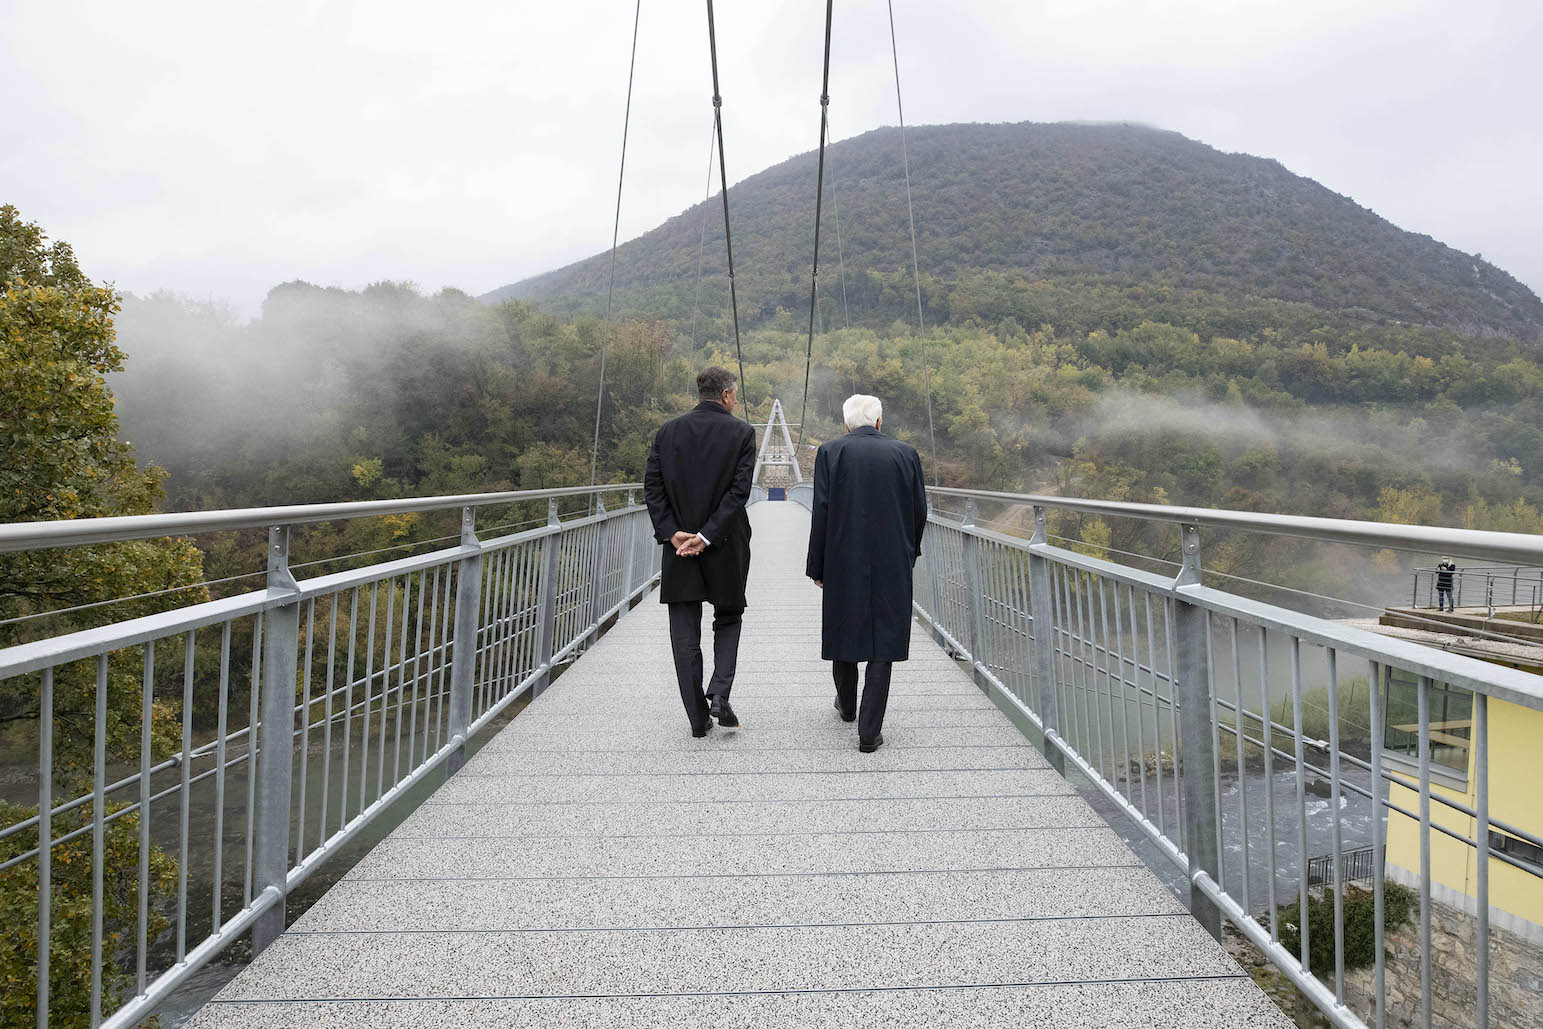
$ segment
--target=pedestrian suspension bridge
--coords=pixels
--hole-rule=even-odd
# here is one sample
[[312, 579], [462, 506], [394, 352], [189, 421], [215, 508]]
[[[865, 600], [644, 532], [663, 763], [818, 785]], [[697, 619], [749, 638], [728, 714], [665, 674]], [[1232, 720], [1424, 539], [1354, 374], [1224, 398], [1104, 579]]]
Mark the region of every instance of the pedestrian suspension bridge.
[[[660, 555], [634, 484], [597, 485], [622, 181], [618, 191], [589, 487], [0, 526], [0, 552], [35, 552], [129, 540], [267, 532], [264, 587], [0, 649], [0, 682], [37, 700], [36, 813], [0, 829], [12, 852], [0, 871], [36, 885], [36, 907], [12, 913], [12, 946], [37, 957], [16, 990], [35, 989], [35, 1025], [134, 1026], [191, 998], [207, 999], [189, 1026], [843, 1026], [1290, 1026], [1222, 943], [1230, 936], [1340, 1026], [1433, 1025], [1433, 852], [1475, 866], [1472, 1025], [1515, 1025], [1536, 1012], [1490, 975], [1491, 869], [1511, 883], [1543, 872], [1491, 838], [1543, 848], [1543, 840], [1488, 789], [1490, 702], [1543, 711], [1543, 678], [1228, 593], [1204, 565], [1207, 534], [1260, 533], [1530, 567], [1543, 566], [1543, 539], [1509, 534], [940, 488], [928, 360], [922, 366], [932, 478], [930, 526], [915, 574], [916, 643], [895, 676], [882, 750], [860, 755], [819, 652], [819, 593], [802, 575], [811, 488], [800, 467], [814, 344], [833, 5], [827, 0], [805, 391], [795, 442], [779, 399], [760, 428], [750, 595], [733, 700], [744, 726], [692, 740], [677, 696], [663, 612], [652, 596]], [[294, 530], [402, 514], [460, 519], [460, 532], [411, 554], [328, 572], [289, 557]], [[1418, 837], [1418, 990], [1390, 988], [1382, 918], [1386, 865], [1346, 853], [1381, 855], [1395, 818]], [[1162, 523], [1182, 558], [1171, 566], [1051, 537], [1052, 511]], [[1369, 863], [1377, 910], [1370, 972], [1347, 965], [1347, 877]], [[712, 0], [707, 0], [713, 115], [735, 351], [744, 388]], [[1446, 751], [1457, 731], [1471, 753], [1473, 791], [1433, 790], [1433, 739]], [[925, 329], [892, 11], [891, 38], [919, 329]], [[1470, 719], [1433, 718], [1433, 695], [1471, 694]], [[1304, 696], [1326, 689], [1326, 739], [1305, 729]], [[1396, 716], [1403, 752], [1383, 752], [1395, 684], [1409, 684]], [[252, 961], [214, 993], [208, 977], [250, 948]], [[545, 525], [497, 517], [546, 504]], [[89, 999], [70, 987], [88, 965]]]
[[[35, 941], [53, 939], [55, 855], [87, 841], [94, 874], [91, 1024], [135, 1026], [248, 938], [256, 957], [196, 1014], [191, 1026], [854, 1024], [1286, 1026], [1289, 1022], [1217, 941], [1226, 922], [1342, 1026], [1376, 1025], [1376, 1011], [1348, 1006], [1341, 913], [1302, 928], [1333, 940], [1338, 964], [1320, 977], [1304, 971], [1306, 944], [1284, 946], [1282, 909], [1309, 893], [1305, 835], [1333, 823], [1331, 855], [1311, 889], [1338, 888], [1347, 868], [1337, 813], [1308, 817], [1308, 782], [1396, 811], [1387, 781], [1415, 790], [1422, 842], [1459, 836], [1488, 862], [1488, 825], [1528, 837], [1490, 806], [1481, 772], [1474, 836], [1432, 822], [1431, 809], [1456, 804], [1430, 788], [1431, 716], [1419, 705], [1419, 772], [1399, 778], [1375, 741], [1367, 759], [1302, 733], [1303, 668], [1324, 660], [1385, 682], [1392, 674], [1473, 691], [1472, 745], [1479, 770], [1487, 766], [1487, 701], [1543, 707], [1538, 677], [1252, 601], [1208, 585], [1201, 558], [1209, 529], [1288, 534], [1333, 543], [1444, 549], [1509, 562], [1538, 559], [1543, 542], [1527, 536], [939, 489], [916, 578], [916, 646], [896, 675], [883, 750], [867, 756], [832, 708], [833, 684], [819, 653], [819, 593], [802, 575], [810, 486], [792, 486], [789, 501], [752, 503], [754, 566], [734, 700], [744, 725], [691, 740], [673, 681], [663, 608], [651, 597], [660, 555], [634, 485], [0, 526], [0, 550], [16, 551], [267, 527], [271, 546], [266, 588], [0, 650], [0, 677], [34, 689], [43, 714], [37, 816], [4, 829], [42, 842], [11, 862], [40, 883]], [[146, 742], [136, 767], [108, 763], [107, 719], [90, 721], [95, 761], [87, 793], [58, 794], [51, 713], [69, 688], [94, 695], [98, 716], [124, 681], [145, 702], [177, 705], [181, 744], [167, 759]], [[312, 577], [296, 577], [287, 546], [295, 527], [409, 512], [460, 512], [462, 538], [444, 549]], [[1170, 522], [1185, 558], [1175, 575], [1158, 575], [1056, 546], [1044, 526], [1053, 508]], [[175, 885], [155, 903], [126, 908], [105, 891], [147, 884], [148, 868], [103, 843], [125, 818], [143, 846], [176, 857]], [[479, 513], [545, 500], [550, 522], [513, 532], [478, 528]], [[1222, 770], [1293, 785], [1268, 811], [1249, 811], [1247, 790], [1222, 790]], [[1295, 723], [1267, 714], [1271, 654], [1287, 648]], [[309, 878], [340, 859], [352, 866], [305, 912], [289, 903]], [[39, 947], [38, 1025], [51, 1025], [50, 949]], [[401, 824], [361, 854], [361, 841], [387, 816]], [[1239, 759], [1248, 745], [1266, 754], [1263, 773]], [[1380, 725], [1375, 689], [1366, 716]]]

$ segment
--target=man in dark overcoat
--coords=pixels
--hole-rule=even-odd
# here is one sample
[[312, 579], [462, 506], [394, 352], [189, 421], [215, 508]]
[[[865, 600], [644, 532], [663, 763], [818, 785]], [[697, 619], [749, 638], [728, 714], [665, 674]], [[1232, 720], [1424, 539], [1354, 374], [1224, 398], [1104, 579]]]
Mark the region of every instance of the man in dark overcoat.
[[[756, 459], [755, 435], [752, 426], [734, 416], [738, 384], [732, 372], [711, 366], [696, 377], [700, 403], [694, 409], [664, 424], [657, 432], [647, 458], [644, 491], [657, 541], [663, 546], [660, 601], [668, 606], [672, 649], [679, 687], [693, 736], [705, 737], [714, 717], [726, 728], [739, 725], [729, 700], [735, 674], [750, 561], [751, 528], [746, 510]], [[704, 696], [701, 639], [702, 603], [713, 605], [714, 670]]]
[[[893, 662], [908, 660], [912, 615], [912, 572], [928, 517], [925, 483], [920, 459], [914, 447], [882, 434], [882, 405], [876, 397], [855, 394], [843, 405], [847, 435], [823, 444], [816, 453], [811, 531], [805, 573], [823, 589], [822, 658], [833, 662], [837, 707], [844, 721], [859, 720], [859, 750], [869, 754], [881, 746]], [[860, 714], [857, 695], [858, 662], [867, 662]]]

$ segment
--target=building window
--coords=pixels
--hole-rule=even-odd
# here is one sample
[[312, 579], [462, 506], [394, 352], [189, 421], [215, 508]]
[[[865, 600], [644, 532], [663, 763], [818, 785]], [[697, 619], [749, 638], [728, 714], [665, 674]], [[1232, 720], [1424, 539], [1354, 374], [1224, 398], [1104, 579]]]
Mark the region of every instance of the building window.
[[[1430, 756], [1432, 768], [1445, 774], [1466, 779], [1472, 726], [1472, 693], [1432, 680], [1427, 691], [1429, 724]], [[1385, 706], [1384, 753], [1404, 758], [1409, 764], [1417, 766], [1419, 758], [1418, 677], [1402, 669], [1384, 666]]]
[[1492, 830], [1489, 833], [1489, 844], [1491, 851], [1503, 853], [1519, 861], [1537, 868], [1539, 874], [1543, 874], [1543, 848], [1507, 834]]

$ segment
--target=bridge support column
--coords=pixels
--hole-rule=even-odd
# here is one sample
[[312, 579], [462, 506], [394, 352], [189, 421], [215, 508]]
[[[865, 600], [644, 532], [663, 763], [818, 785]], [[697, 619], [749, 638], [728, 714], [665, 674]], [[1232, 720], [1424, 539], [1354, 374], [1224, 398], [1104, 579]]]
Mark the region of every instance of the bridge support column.
[[969, 628], [969, 644], [972, 663], [972, 677], [979, 682], [981, 678], [973, 665], [985, 666], [985, 656], [982, 651], [985, 637], [983, 622], [983, 594], [978, 539], [973, 532], [978, 514], [978, 505], [974, 498], [967, 499], [961, 528]]
[[452, 647], [449, 706], [449, 733], [454, 749], [446, 761], [446, 777], [456, 773], [466, 762], [465, 746], [470, 722], [480, 624], [479, 610], [482, 575], [482, 557], [479, 540], [476, 534], [474, 508], [464, 507], [462, 513], [461, 547], [470, 551], [458, 562], [456, 601]]
[[260, 953], [283, 932], [290, 851], [291, 793], [296, 695], [299, 612], [298, 586], [289, 569], [290, 528], [276, 526], [269, 530], [267, 588], [293, 591], [296, 599], [265, 612], [261, 652], [259, 725], [251, 727], [251, 738], [258, 744], [255, 757], [258, 782], [253, 848], [254, 893], [277, 890], [278, 898], [253, 925], [253, 953]]
[[[556, 648], [554, 644], [558, 596], [559, 555], [563, 533], [559, 530], [546, 537], [543, 543], [542, 569], [539, 586], [540, 594], [537, 623], [538, 629], [536, 661], [538, 668], [544, 669], [532, 685], [532, 697], [539, 695], [551, 682], [551, 660]], [[548, 527], [560, 525], [556, 499], [549, 500]]]
[[1213, 880], [1219, 880], [1219, 830], [1215, 791], [1216, 756], [1213, 730], [1215, 715], [1210, 662], [1209, 611], [1182, 598], [1183, 587], [1201, 585], [1200, 548], [1198, 526], [1186, 524], [1182, 528], [1182, 566], [1174, 584], [1182, 594], [1174, 600], [1177, 680], [1173, 685], [1179, 706], [1180, 738], [1179, 761], [1190, 888], [1189, 910], [1214, 938], [1221, 940], [1221, 919], [1218, 907], [1193, 882], [1202, 871]]
[[[1056, 699], [1058, 694], [1054, 650], [1054, 604], [1049, 561], [1031, 550], [1028, 559], [1031, 621], [1034, 647], [1034, 673], [1037, 684], [1038, 710], [1043, 732], [1043, 754], [1059, 774], [1065, 775], [1064, 754], [1052, 741], [1059, 738], [1059, 716]], [[1033, 509], [1035, 526], [1029, 547], [1048, 545], [1047, 517], [1046, 508], [1037, 506]]]

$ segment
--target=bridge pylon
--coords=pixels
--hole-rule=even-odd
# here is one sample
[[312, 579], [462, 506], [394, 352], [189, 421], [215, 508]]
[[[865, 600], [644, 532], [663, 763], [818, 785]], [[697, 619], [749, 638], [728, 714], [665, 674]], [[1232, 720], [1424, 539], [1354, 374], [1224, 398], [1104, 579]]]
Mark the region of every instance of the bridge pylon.
[[780, 399], [774, 399], [768, 422], [755, 426], [763, 430], [752, 483], [769, 489], [800, 484], [804, 479], [790, 431]]

